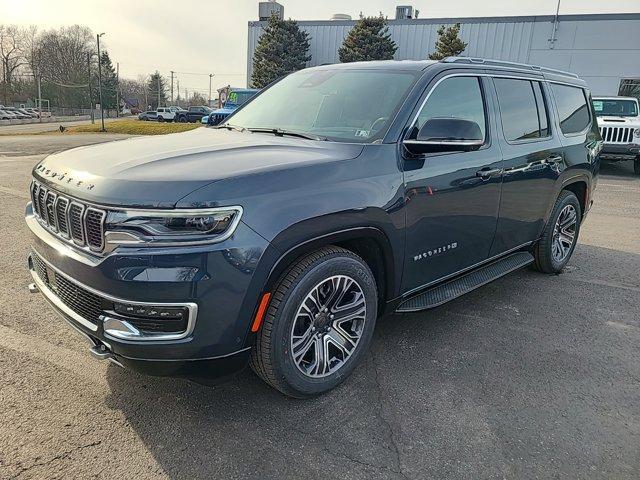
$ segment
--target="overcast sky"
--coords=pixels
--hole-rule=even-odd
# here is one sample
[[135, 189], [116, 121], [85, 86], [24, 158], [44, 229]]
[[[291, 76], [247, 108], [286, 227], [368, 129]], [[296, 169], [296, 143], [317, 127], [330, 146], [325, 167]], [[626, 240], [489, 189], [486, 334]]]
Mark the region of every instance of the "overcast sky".
[[[229, 84], [243, 87], [246, 83], [247, 21], [257, 20], [258, 8], [257, 0], [59, 0], [0, 0], [0, 23], [37, 24], [41, 29], [74, 24], [88, 25], [95, 33], [106, 32], [101, 41], [109, 51], [113, 62], [119, 62], [121, 76], [134, 78], [140, 74], [147, 74], [157, 70], [168, 77], [170, 69], [178, 73], [182, 95], [185, 87], [208, 93], [208, 73], [214, 73], [214, 88]], [[361, 10], [365, 16], [382, 13], [393, 19], [396, 4], [409, 4], [420, 10], [420, 18], [549, 14], [554, 14], [558, 0], [395, 0], [280, 0], [285, 7], [285, 17], [300, 20], [328, 19], [332, 13], [346, 13], [357, 19]], [[562, 0], [560, 13], [597, 13], [640, 12], [640, 0]]]

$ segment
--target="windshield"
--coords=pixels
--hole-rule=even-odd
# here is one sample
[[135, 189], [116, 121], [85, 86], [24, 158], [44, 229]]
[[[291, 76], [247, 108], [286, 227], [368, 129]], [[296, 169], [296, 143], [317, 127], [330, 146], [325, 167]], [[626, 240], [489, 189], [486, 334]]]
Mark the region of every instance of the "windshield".
[[637, 102], [630, 100], [614, 100], [594, 99], [593, 102], [594, 108], [597, 116], [612, 116], [633, 117], [638, 116], [638, 107]]
[[319, 136], [330, 140], [363, 143], [369, 143], [383, 136], [406, 94], [417, 78], [419, 72], [364, 70], [303, 70], [289, 75], [258, 96], [228, 119], [230, 125], [251, 129], [276, 129]]

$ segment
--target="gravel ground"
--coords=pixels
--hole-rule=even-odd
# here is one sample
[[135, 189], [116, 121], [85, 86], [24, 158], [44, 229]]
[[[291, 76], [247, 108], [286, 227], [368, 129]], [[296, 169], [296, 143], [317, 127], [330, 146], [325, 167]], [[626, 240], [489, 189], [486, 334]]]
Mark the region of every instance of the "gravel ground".
[[181, 380], [144, 377], [90, 358], [84, 342], [53, 314], [39, 295], [29, 295], [25, 262], [30, 236], [22, 219], [31, 168], [46, 153], [78, 145], [121, 138], [107, 135], [0, 137], [0, 249], [0, 269], [6, 278], [0, 285], [0, 478], [40, 479], [75, 478], [197, 479], [268, 478], [416, 479], [441, 478], [639, 478], [640, 463], [640, 177], [634, 177], [628, 164], [604, 165], [593, 208], [581, 232], [580, 243], [565, 274], [547, 277], [525, 268], [428, 313], [389, 316], [379, 322], [369, 357], [346, 383], [323, 397], [305, 401], [289, 400], [262, 383], [248, 370], [222, 386], [208, 387]]

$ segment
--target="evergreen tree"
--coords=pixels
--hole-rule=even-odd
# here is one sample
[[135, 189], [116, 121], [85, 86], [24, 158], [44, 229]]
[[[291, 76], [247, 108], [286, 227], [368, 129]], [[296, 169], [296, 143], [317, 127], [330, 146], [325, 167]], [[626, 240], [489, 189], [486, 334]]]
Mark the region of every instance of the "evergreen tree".
[[254, 88], [262, 88], [281, 76], [303, 68], [311, 58], [308, 54], [309, 44], [309, 34], [299, 29], [297, 22], [292, 20], [281, 20], [273, 14], [269, 19], [264, 31], [260, 37], [254, 53], [253, 64], [252, 84]]
[[[160, 75], [161, 74], [157, 71], [151, 75], [147, 84], [148, 96], [148, 101], [152, 109], [156, 110], [159, 106], [163, 106], [166, 104], [167, 96], [167, 92], [166, 79]], [[159, 95], [160, 100], [160, 104], [158, 104], [158, 97]], [[158, 95], [158, 91], [161, 93]]]
[[447, 28], [443, 24], [438, 30], [438, 40], [436, 41], [435, 52], [429, 55], [429, 59], [434, 60], [441, 60], [450, 56], [457, 56], [464, 52], [468, 44], [464, 42], [459, 38], [460, 24], [459, 23]]
[[118, 79], [110, 58], [108, 52], [104, 50], [101, 54], [100, 60], [102, 79], [102, 91], [104, 106], [105, 110], [117, 108], [117, 99]]
[[391, 60], [397, 49], [396, 43], [392, 40], [387, 28], [385, 18], [380, 17], [369, 17], [361, 18], [349, 32], [339, 50], [339, 57], [341, 62], [348, 62], [378, 60]]

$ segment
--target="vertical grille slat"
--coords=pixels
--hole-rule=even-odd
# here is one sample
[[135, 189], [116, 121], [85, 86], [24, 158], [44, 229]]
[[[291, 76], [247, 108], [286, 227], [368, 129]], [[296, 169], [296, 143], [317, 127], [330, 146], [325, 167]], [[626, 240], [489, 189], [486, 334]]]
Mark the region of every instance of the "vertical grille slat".
[[39, 215], [42, 219], [46, 221], [46, 207], [45, 203], [47, 191], [46, 187], [40, 186], [38, 193], [38, 211]]
[[85, 228], [87, 244], [93, 249], [98, 250], [102, 250], [103, 246], [103, 223], [105, 216], [105, 211], [95, 209], [91, 207], [87, 209], [85, 217]]
[[46, 210], [43, 216], [43, 218], [51, 228], [57, 230], [57, 227], [55, 215], [54, 206], [57, 196], [54, 192], [50, 191], [46, 195], [45, 204]]
[[67, 217], [67, 210], [69, 202], [66, 198], [62, 197], [58, 197], [57, 201], [55, 205], [55, 213], [58, 227], [58, 231], [65, 236], [69, 236], [68, 224]]
[[76, 202], [71, 202], [69, 209], [69, 223], [70, 235], [72, 239], [82, 245], [85, 245], [84, 227], [83, 223], [84, 205], [80, 204]]
[[34, 179], [30, 186], [30, 195], [34, 217], [52, 233], [71, 241], [77, 245], [95, 252], [101, 252], [104, 248], [104, 227], [107, 211], [61, 195], [55, 191], [47, 188]]

